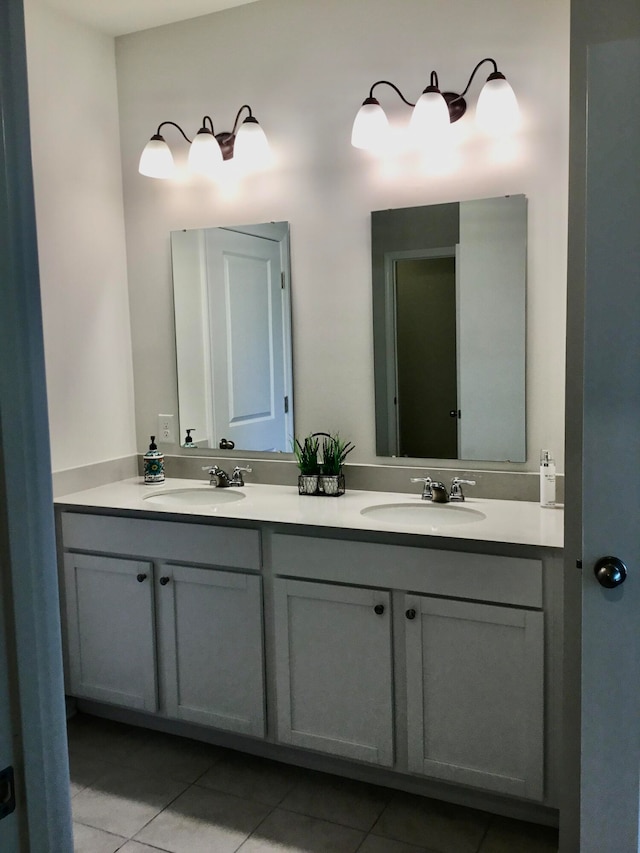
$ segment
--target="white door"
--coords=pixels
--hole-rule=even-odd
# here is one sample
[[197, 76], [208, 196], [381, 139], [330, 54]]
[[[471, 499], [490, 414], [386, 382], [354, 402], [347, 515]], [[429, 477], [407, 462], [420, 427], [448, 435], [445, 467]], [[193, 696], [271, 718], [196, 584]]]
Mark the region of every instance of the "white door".
[[68, 629], [69, 687], [73, 696], [85, 697], [147, 711], [158, 711], [153, 594], [153, 567], [151, 563], [111, 557], [67, 553], [64, 558], [66, 610]]
[[412, 595], [405, 596], [409, 770], [448, 781], [538, 800], [543, 798], [544, 711], [543, 636], [543, 615], [541, 611]]
[[283, 349], [282, 270], [280, 245], [277, 241], [222, 229], [210, 229], [206, 235], [207, 270], [210, 295], [210, 327], [212, 331], [212, 364], [215, 436], [218, 442], [223, 438], [233, 441], [237, 447], [269, 451], [288, 446], [285, 392], [285, 367]]
[[[567, 444], [568, 449], [566, 566], [567, 634], [566, 689], [569, 799], [561, 816], [561, 850], [565, 853], [635, 853], [639, 850], [640, 732], [640, 312], [640, 16], [636, 2], [613, 0], [608, 4], [579, 0], [572, 4], [573, 98], [569, 260]], [[600, 585], [593, 570], [601, 558], [610, 556], [620, 559], [629, 571], [625, 582], [611, 589]], [[601, 571], [613, 583], [621, 579], [609, 559]], [[573, 732], [581, 733], [581, 744], [571, 743]], [[581, 666], [581, 684], [574, 674]], [[575, 561], [582, 560], [581, 574]]]
[[175, 718], [257, 737], [265, 737], [264, 667], [262, 613], [262, 579], [257, 575], [173, 565], [160, 565], [159, 572], [158, 612], [159, 616], [159, 640], [163, 670], [165, 674], [166, 713]]
[[278, 738], [281, 742], [385, 766], [393, 765], [393, 711], [390, 597], [388, 591], [290, 580], [277, 578], [274, 587], [276, 627]]

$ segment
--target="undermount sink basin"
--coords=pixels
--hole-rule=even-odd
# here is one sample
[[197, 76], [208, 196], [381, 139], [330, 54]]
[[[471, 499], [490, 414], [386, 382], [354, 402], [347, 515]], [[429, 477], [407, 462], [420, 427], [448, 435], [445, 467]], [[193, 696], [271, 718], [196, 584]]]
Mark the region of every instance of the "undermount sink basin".
[[203, 484], [203, 487], [177, 489], [154, 492], [144, 495], [143, 499], [151, 504], [167, 506], [173, 505], [185, 507], [190, 506], [202, 506], [213, 507], [236, 502], [245, 498], [245, 494], [234, 488], [222, 489]]
[[426, 501], [419, 501], [410, 503], [399, 503], [372, 505], [361, 510], [361, 514], [367, 518], [376, 521], [401, 525], [412, 525], [429, 527], [436, 530], [446, 526], [458, 525], [482, 521], [487, 517], [481, 511], [457, 504], [439, 504]]

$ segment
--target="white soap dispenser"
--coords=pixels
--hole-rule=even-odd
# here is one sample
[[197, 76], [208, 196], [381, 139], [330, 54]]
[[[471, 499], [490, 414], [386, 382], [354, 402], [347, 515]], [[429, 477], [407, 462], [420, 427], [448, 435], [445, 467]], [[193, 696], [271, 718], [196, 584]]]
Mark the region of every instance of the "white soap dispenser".
[[550, 451], [548, 450], [541, 450], [540, 465], [540, 503], [542, 507], [554, 507], [556, 503], [556, 466]]

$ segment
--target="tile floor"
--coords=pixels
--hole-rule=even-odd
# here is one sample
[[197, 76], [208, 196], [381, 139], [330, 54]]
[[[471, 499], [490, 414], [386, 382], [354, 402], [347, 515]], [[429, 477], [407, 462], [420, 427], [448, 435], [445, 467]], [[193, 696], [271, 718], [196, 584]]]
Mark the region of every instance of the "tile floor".
[[75, 853], [236, 853], [416, 853], [557, 853], [556, 831], [325, 774], [301, 769], [188, 740], [79, 714], [68, 723]]

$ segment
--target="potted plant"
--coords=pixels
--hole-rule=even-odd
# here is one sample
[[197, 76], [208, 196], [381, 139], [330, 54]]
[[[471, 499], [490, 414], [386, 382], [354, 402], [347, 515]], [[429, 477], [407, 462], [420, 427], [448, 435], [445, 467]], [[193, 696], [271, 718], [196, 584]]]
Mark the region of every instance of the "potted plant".
[[333, 435], [325, 434], [322, 446], [322, 461], [319, 486], [321, 491], [326, 495], [337, 496], [344, 494], [345, 486], [342, 468], [347, 455], [354, 449], [354, 445], [350, 442], [343, 441], [338, 434]]
[[300, 473], [298, 481], [299, 494], [316, 494], [318, 490], [320, 467], [318, 458], [319, 448], [319, 439], [315, 434], [311, 434], [304, 438], [302, 445], [298, 439], [294, 439], [293, 449], [299, 469]]

